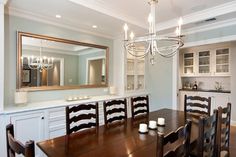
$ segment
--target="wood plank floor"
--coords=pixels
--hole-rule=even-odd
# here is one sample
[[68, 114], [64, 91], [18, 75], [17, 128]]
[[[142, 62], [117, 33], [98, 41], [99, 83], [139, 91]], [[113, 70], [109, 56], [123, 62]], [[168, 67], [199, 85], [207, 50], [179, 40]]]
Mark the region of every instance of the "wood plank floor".
[[231, 126], [231, 130], [230, 141], [230, 156], [232, 157], [236, 157], [236, 126]]

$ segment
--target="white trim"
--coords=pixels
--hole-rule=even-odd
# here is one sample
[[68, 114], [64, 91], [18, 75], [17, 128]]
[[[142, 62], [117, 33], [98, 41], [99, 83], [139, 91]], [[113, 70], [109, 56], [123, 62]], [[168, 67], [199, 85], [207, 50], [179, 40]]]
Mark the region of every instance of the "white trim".
[[93, 60], [102, 59], [106, 59], [106, 57], [104, 56], [97, 56], [99, 57], [95, 57], [87, 58], [86, 61], [86, 84], [88, 84], [88, 73], [89, 75], [88, 71], [90, 71], [88, 69], [89, 61]]
[[173, 59], [172, 67], [173, 71], [172, 69], [172, 109], [177, 110], [178, 108], [178, 70], [179, 66], [178, 61], [179, 56], [178, 58], [178, 53], [174, 56], [173, 57], [172, 61]]
[[194, 34], [194, 33], [207, 31], [220, 28], [229, 26], [236, 25], [236, 18], [232, 18], [234, 19], [229, 19], [222, 21], [217, 22], [209, 24], [203, 26], [195, 27], [188, 29], [184, 30], [184, 34], [183, 32], [184, 35]]
[[64, 71], [64, 58], [58, 58], [60, 61], [60, 86], [64, 86], [64, 74], [65, 76]]
[[[182, 17], [184, 22], [183, 25], [184, 25], [200, 21], [210, 18], [219, 16], [234, 12], [236, 11], [236, 1], [232, 1], [232, 2], [225, 3], [221, 5], [216, 6], [211, 8], [206, 9], [201, 11], [195, 12], [191, 14], [186, 15]], [[177, 26], [178, 17], [161, 23], [158, 23], [156, 29], [157, 27], [157, 31], [160, 31], [172, 28]]]
[[236, 39], [236, 35], [230, 35], [232, 36], [228, 36], [215, 38], [205, 40], [190, 42], [185, 43], [184, 47], [182, 48], [186, 48], [196, 46], [211, 44], [224, 42], [235, 41]]
[[81, 29], [77, 27], [67, 24], [63, 24], [55, 21], [55, 18], [50, 18], [46, 16], [42, 16], [42, 15], [26, 11], [21, 10], [16, 8], [8, 7], [6, 14], [23, 18], [35, 21], [40, 22], [47, 24], [53, 25], [59, 27], [64, 28], [75, 31], [82, 33], [84, 33], [101, 37], [109, 39], [113, 39], [113, 37], [108, 35], [105, 35], [101, 33], [93, 32], [90, 30]]
[[2, 26], [0, 28], [0, 99], [1, 97], [0, 102], [0, 111], [3, 111], [4, 107], [4, 85], [5, 87], [4, 82], [4, 69], [5, 71], [4, 67], [5, 63], [4, 65], [4, 4], [2, 3], [0, 3], [0, 22]]
[[236, 121], [231, 120], [231, 125], [236, 126]]

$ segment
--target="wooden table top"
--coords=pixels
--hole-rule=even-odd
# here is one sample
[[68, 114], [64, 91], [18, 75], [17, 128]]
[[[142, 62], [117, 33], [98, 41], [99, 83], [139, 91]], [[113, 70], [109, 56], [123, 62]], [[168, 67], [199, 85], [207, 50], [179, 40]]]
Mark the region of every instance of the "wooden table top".
[[[105, 126], [100, 126], [97, 132], [80, 132], [69, 135], [67, 135], [37, 143], [38, 147], [49, 157], [92, 157], [96, 156], [105, 157], [129, 157], [127, 156], [136, 157], [156, 157], [157, 130], [151, 130], [146, 134], [142, 134], [138, 133], [139, 122], [133, 121], [129, 117], [126, 124], [125, 124], [108, 128], [105, 128]], [[175, 130], [181, 126], [185, 124], [184, 112], [168, 109], [162, 109], [157, 111], [149, 113], [149, 118], [143, 119], [141, 120], [147, 122], [148, 124], [148, 120], [157, 120], [158, 117], [164, 117], [165, 121], [164, 134], [168, 134], [170, 132]], [[197, 138], [198, 132], [197, 125], [192, 125], [191, 140], [193, 143]]]

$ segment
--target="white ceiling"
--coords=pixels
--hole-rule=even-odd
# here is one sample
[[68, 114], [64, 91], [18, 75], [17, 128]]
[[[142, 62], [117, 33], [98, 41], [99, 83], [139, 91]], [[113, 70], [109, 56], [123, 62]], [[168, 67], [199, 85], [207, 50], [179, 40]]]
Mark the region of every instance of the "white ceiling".
[[[9, 0], [7, 4], [6, 12], [13, 15], [31, 18], [36, 20], [39, 19], [63, 26], [76, 30], [92, 33], [93, 34], [110, 38], [114, 38], [121, 35], [123, 25], [126, 21], [133, 30], [140, 33], [145, 31], [147, 27], [147, 17], [149, 13], [149, 9], [148, 0]], [[181, 16], [189, 22], [188, 24], [192, 24], [195, 22], [189, 17], [197, 17], [195, 23], [215, 15], [210, 15], [206, 17], [196, 16], [197, 15], [202, 15], [199, 13], [208, 13], [205, 11], [210, 11], [209, 8], [218, 9], [217, 6], [225, 6], [223, 5], [231, 6], [236, 4], [236, 0], [159, 0], [157, 7], [156, 18], [157, 23], [161, 28], [161, 30], [165, 30], [165, 28], [169, 23], [168, 29], [174, 26], [177, 18]], [[236, 8], [234, 9], [221, 11], [222, 15], [227, 15], [231, 12], [236, 12]], [[54, 15], [59, 14], [63, 17], [60, 19], [56, 19]], [[92, 28], [92, 25], [98, 25], [97, 29]], [[235, 17], [233, 16], [227, 16], [227, 19]], [[224, 20], [226, 18], [220, 18]]]

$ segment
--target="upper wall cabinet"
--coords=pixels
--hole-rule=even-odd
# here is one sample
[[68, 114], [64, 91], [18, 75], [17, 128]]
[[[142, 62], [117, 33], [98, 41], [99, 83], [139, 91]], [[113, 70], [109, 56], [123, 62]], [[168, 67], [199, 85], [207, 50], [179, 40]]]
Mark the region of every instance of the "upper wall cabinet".
[[126, 68], [125, 73], [126, 71], [125, 80], [126, 80], [125, 91], [132, 92], [142, 90], [146, 89], [145, 88], [145, 62], [144, 58], [140, 59], [138, 59], [134, 57], [127, 53], [126, 62]]
[[184, 52], [183, 55], [182, 64], [181, 62], [182, 68], [182, 76], [187, 77], [209, 76], [230, 76], [230, 49], [228, 48], [217, 48], [219, 49], [190, 52]]
[[104, 46], [81, 42], [35, 34], [22, 32], [18, 32], [18, 44], [17, 83], [17, 88], [31, 91], [32, 90], [47, 90], [80, 88], [99, 87], [106, 87], [108, 83], [108, 64], [109, 60], [108, 55], [108, 47]]

